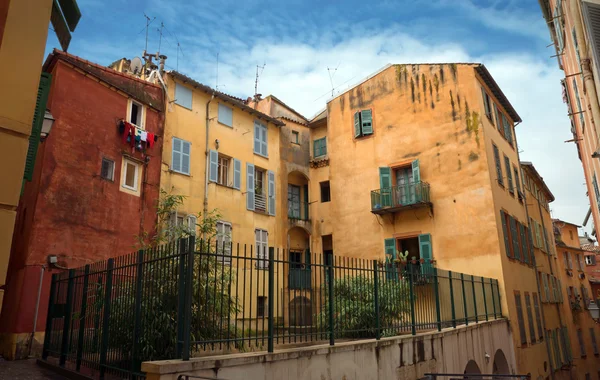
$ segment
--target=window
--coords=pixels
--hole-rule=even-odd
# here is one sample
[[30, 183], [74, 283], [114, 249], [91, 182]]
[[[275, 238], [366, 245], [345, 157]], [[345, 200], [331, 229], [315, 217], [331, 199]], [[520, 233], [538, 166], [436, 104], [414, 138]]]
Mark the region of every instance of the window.
[[500, 213], [505, 245], [506, 255], [510, 258], [523, 261], [528, 263], [530, 254], [529, 250], [529, 246], [525, 238], [526, 230], [524, 226], [510, 215], [501, 210]]
[[493, 145], [493, 150], [496, 168], [497, 174], [497, 180], [499, 185], [504, 186], [503, 176], [502, 171], [499, 153], [498, 149], [496, 145]]
[[265, 179], [266, 175], [264, 170], [257, 168], [255, 168], [254, 176], [255, 180], [255, 211], [266, 212], [267, 210], [266, 197], [266, 193], [264, 183], [265, 185]]
[[516, 166], [513, 166], [514, 178], [516, 186], [515, 185], [518, 195], [518, 197], [519, 201], [523, 201], [524, 195], [522, 189], [522, 185], [519, 179], [519, 177], [518, 170]]
[[578, 341], [580, 348], [580, 356], [583, 358], [587, 356], [586, 352], [584, 339], [583, 337], [583, 333], [581, 329], [578, 329], [577, 332]]
[[582, 284], [581, 287], [581, 292], [583, 301], [583, 305], [586, 310], [587, 310], [589, 305], [590, 299], [587, 287], [584, 285], [586, 284]]
[[218, 161], [218, 178], [217, 183], [226, 186], [230, 186], [229, 179], [230, 175], [229, 174], [231, 158], [219, 154]]
[[525, 292], [524, 294], [525, 298], [526, 309], [530, 334], [532, 344], [536, 343], [536, 337], [534, 324], [533, 315], [531, 304], [531, 301], [529, 293]]
[[179, 105], [183, 107], [187, 108], [191, 110], [192, 108], [192, 90], [176, 82], [175, 89], [175, 98], [174, 102]]
[[258, 121], [254, 121], [254, 153], [267, 157], [268, 153], [267, 126], [263, 124]]
[[484, 103], [484, 107], [485, 113], [488, 118], [492, 124], [493, 126], [494, 122], [492, 118], [492, 104], [491, 100], [489, 96], [483, 87], [481, 87], [482, 95]]
[[130, 190], [137, 191], [138, 189], [138, 173], [139, 165], [129, 160], [124, 159], [123, 171], [122, 182], [122, 187], [126, 188]]
[[257, 317], [265, 317], [265, 313], [267, 304], [267, 297], [263, 296], [258, 296], [257, 299]]
[[576, 99], [577, 109], [579, 116], [580, 124], [583, 131], [585, 127], [585, 122], [584, 115], [582, 111], [582, 107], [577, 84], [575, 77], [572, 81]]
[[562, 53], [564, 46], [564, 42], [562, 26], [561, 22], [562, 22], [563, 18], [562, 16], [561, 1], [557, 1], [554, 8], [553, 13], [553, 24], [556, 37], [556, 41], [558, 50], [558, 53]]
[[511, 146], [513, 146], [512, 131], [512, 127], [507, 119], [503, 113], [501, 117], [504, 129], [504, 134], [505, 138]]
[[289, 184], [288, 187], [288, 216], [293, 219], [301, 219], [301, 211], [302, 207], [301, 196], [301, 190], [300, 186]]
[[521, 296], [519, 291], [515, 291], [514, 294], [517, 313], [518, 323], [520, 335], [520, 341], [522, 346], [527, 344], [527, 339], [524, 322], [523, 312], [522, 307]]
[[106, 180], [113, 181], [114, 179], [114, 161], [106, 158], [102, 158], [101, 171], [101, 178]]
[[595, 331], [593, 327], [589, 329], [590, 333], [593, 350], [593, 354], [595, 355], [599, 355], [599, 353], [596, 339], [595, 332]]
[[505, 155], [504, 157], [505, 163], [505, 168], [507, 173], [508, 185], [508, 189], [510, 193], [514, 195], [513, 181], [511, 167], [509, 158]]
[[500, 121], [500, 119], [499, 115], [501, 114], [496, 105], [494, 103], [494, 107], [495, 121], [499, 132], [503, 137], [504, 135], [504, 130]]
[[256, 256], [258, 259], [256, 266], [259, 269], [268, 269], [268, 231], [260, 229], [255, 229], [256, 249]]
[[241, 185], [241, 161], [224, 155], [214, 150], [209, 150], [209, 181], [217, 183], [224, 186], [231, 187], [240, 191]]
[[171, 170], [175, 172], [190, 175], [190, 155], [191, 143], [178, 138], [173, 137], [172, 144], [172, 159]]
[[575, 254], [576, 260], [577, 270], [579, 271], [583, 271], [583, 264], [581, 254]]
[[354, 113], [354, 137], [357, 138], [373, 134], [372, 112], [369, 108], [368, 110], [364, 110], [358, 111]]
[[533, 293], [533, 299], [534, 309], [536, 321], [536, 325], [537, 327], [539, 340], [542, 341], [543, 339], [543, 332], [541, 320], [540, 310], [539, 306], [538, 295], [535, 293]]
[[573, 269], [571, 254], [570, 252], [565, 252], [563, 253], [565, 265], [567, 269]]
[[218, 221], [216, 225], [217, 253], [223, 255], [222, 259], [224, 264], [230, 265], [231, 261], [231, 252], [232, 248], [231, 244], [232, 240], [232, 226], [229, 222]]
[[595, 255], [588, 255], [586, 256], [585, 257], [585, 264], [589, 266], [590, 265], [595, 265], [596, 263], [596, 259]]
[[143, 105], [130, 99], [129, 107], [129, 111], [128, 122], [136, 126], [141, 129], [144, 129], [143, 116], [143, 109], [144, 109]]
[[548, 279], [548, 275], [545, 273], [539, 272], [542, 281], [543, 287], [542, 302], [549, 302], [550, 298], [549, 286]]
[[327, 152], [326, 138], [324, 137], [313, 141], [313, 153], [315, 158], [324, 156], [328, 153]]
[[321, 201], [322, 203], [326, 202], [330, 202], [331, 198], [330, 189], [330, 183], [329, 181], [320, 182]]
[[299, 144], [299, 132], [297, 131], [292, 131], [292, 133], [291, 142], [295, 144]]
[[232, 127], [233, 125], [233, 109], [221, 103], [219, 103], [218, 108], [218, 122], [227, 126]]

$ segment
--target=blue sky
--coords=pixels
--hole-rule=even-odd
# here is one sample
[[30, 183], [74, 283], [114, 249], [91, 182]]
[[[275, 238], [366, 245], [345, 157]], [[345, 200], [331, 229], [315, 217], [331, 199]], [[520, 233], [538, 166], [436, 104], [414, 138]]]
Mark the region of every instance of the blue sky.
[[[259, 93], [273, 94], [309, 117], [324, 107], [332, 91], [327, 68], [336, 69], [333, 75], [334, 93], [342, 91], [388, 63], [459, 62], [481, 62], [485, 64], [524, 120], [517, 128], [521, 159], [533, 162], [557, 198], [551, 206], [554, 216], [580, 225], [589, 206], [582, 170], [575, 146], [563, 142], [571, 138], [566, 106], [562, 103], [560, 80], [565, 74], [558, 69], [549, 35], [537, 1], [509, 0], [481, 0], [335, 1], [305, 1], [297, 0], [271, 1], [125, 0], [78, 0], [83, 15], [68, 52], [106, 66], [119, 58], [141, 56], [145, 43], [145, 14], [155, 19], [149, 27], [148, 51], [157, 52], [159, 45], [159, 27], [164, 24], [160, 52], [168, 56], [166, 69], [176, 69], [210, 86], [217, 85], [217, 52], [219, 56], [218, 85], [220, 90], [244, 98], [253, 94], [256, 66], [265, 64], [259, 83]], [[47, 45], [47, 53], [60, 45], [51, 31]]]

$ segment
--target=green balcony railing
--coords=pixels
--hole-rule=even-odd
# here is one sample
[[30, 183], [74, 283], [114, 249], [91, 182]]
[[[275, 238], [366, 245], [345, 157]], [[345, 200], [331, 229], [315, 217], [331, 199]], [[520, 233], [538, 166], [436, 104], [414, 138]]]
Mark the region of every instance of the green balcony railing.
[[309, 209], [309, 203], [300, 201], [293, 201], [288, 199], [288, 218], [290, 219], [307, 221], [310, 220]]
[[425, 182], [418, 182], [405, 185], [383, 188], [371, 191], [371, 207], [373, 212], [389, 211], [422, 204], [430, 204], [430, 185]]
[[289, 285], [288, 283], [290, 289], [311, 289], [311, 271], [310, 267], [306, 268], [290, 268], [289, 273]]

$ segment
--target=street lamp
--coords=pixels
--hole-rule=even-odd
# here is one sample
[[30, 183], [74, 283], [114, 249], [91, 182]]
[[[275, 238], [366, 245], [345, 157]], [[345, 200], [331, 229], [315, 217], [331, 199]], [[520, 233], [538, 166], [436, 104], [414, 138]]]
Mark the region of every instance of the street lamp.
[[49, 134], [55, 120], [50, 111], [46, 110], [45, 112], [44, 119], [42, 125], [41, 132], [41, 136], [40, 140], [44, 142], [45, 139]]
[[593, 299], [589, 301], [588, 309], [589, 311], [592, 319], [596, 322], [599, 323], [600, 321], [600, 309]]

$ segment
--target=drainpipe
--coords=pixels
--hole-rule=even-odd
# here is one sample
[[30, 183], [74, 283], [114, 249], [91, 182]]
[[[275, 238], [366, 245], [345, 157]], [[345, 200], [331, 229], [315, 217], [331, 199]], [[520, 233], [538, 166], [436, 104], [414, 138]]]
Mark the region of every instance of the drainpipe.
[[[215, 96], [214, 90], [210, 99], [206, 104], [206, 131], [205, 154], [206, 161], [205, 172], [204, 200], [203, 203], [203, 227], [206, 222], [206, 217], [208, 210], [208, 195], [209, 173], [209, 125], [210, 121], [209, 114], [209, 107]], [[204, 230], [202, 236], [203, 241], [206, 241], [206, 233]]]
[[41, 268], [39, 282], [34, 315], [33, 326], [30, 339], [28, 351], [28, 356], [31, 356], [32, 348], [33, 343], [35, 334], [37, 327], [37, 322], [39, 310], [39, 304], [40, 300], [43, 281], [43, 277], [46, 267], [45, 263]]
[[576, 30], [576, 37], [581, 59], [581, 65], [584, 82], [585, 90], [589, 97], [589, 103], [592, 113], [592, 121], [596, 127], [595, 128], [597, 135], [597, 144], [600, 140], [600, 135], [598, 135], [598, 131], [600, 120], [600, 106], [598, 101], [598, 97], [591, 67], [591, 60], [589, 57], [589, 52], [583, 36], [584, 36], [584, 29], [582, 23], [582, 13], [579, 0], [573, 0], [569, 2], [573, 23]]

